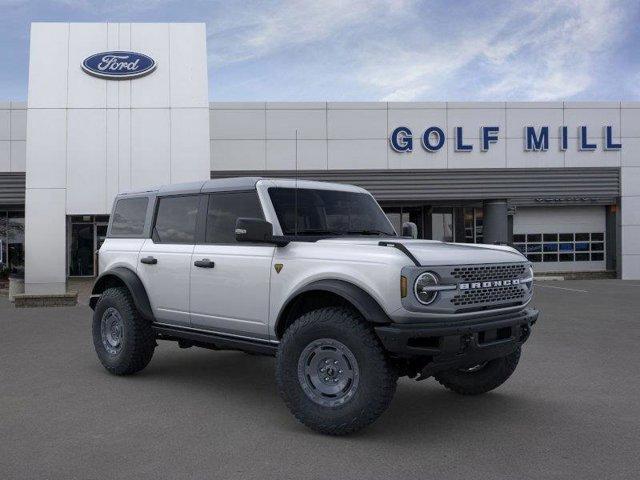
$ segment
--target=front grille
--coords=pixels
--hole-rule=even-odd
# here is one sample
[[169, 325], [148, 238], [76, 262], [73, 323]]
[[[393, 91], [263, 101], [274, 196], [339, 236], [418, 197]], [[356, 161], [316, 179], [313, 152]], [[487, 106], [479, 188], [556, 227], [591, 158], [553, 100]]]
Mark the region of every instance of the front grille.
[[504, 264], [486, 265], [464, 266], [455, 268], [450, 272], [451, 277], [464, 282], [474, 282], [490, 280], [505, 280], [519, 278], [525, 274], [526, 265], [521, 263], [519, 264]]
[[464, 306], [491, 303], [521, 302], [525, 297], [525, 292], [519, 285], [512, 285], [508, 286], [501, 286], [482, 288], [474, 290], [468, 290], [461, 294], [456, 295], [451, 299], [451, 303], [456, 306]]

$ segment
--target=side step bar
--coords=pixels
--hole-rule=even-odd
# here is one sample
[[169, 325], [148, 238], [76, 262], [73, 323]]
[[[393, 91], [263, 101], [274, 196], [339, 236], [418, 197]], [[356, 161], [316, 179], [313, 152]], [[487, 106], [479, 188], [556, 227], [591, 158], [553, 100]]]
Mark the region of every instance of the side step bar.
[[241, 338], [223, 334], [189, 329], [180, 327], [152, 324], [152, 328], [160, 340], [169, 340], [178, 341], [183, 344], [219, 350], [241, 350], [264, 355], [275, 356], [277, 351], [278, 346], [265, 340]]

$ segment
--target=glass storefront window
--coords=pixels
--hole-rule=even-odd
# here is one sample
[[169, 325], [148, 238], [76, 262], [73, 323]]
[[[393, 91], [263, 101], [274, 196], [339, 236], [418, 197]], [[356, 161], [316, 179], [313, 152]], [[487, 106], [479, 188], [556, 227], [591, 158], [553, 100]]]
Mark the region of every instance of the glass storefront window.
[[0, 279], [4, 278], [9, 274], [8, 259], [7, 229], [7, 217], [6, 212], [0, 211]]
[[533, 262], [568, 262], [605, 261], [605, 245], [603, 232], [595, 232], [593, 233], [548, 233], [538, 234], [534, 233], [522, 234], [514, 234], [514, 247], [526, 255], [529, 260]]
[[483, 243], [483, 208], [464, 207], [463, 211], [464, 219], [464, 239], [465, 243]]
[[94, 240], [94, 224], [73, 223], [71, 227], [70, 263], [69, 270], [69, 276], [94, 276], [94, 260], [93, 256]]
[[0, 278], [6, 278], [10, 273], [19, 274], [24, 272], [24, 212], [20, 211], [0, 211]]
[[393, 226], [396, 233], [401, 234], [402, 218], [402, 211], [401, 207], [383, 207], [383, 210], [389, 220]]
[[24, 227], [25, 221], [24, 216], [24, 212], [8, 212], [8, 236], [7, 234], [9, 268], [12, 273], [24, 273]]
[[402, 224], [406, 222], [412, 222], [416, 224], [418, 231], [418, 238], [425, 238], [424, 225], [423, 219], [424, 215], [424, 207], [420, 206], [414, 207], [415, 206], [390, 207], [382, 206], [383, 210], [389, 220], [392, 224], [396, 232], [400, 235], [402, 234]]
[[98, 272], [97, 252], [100, 247], [106, 238], [107, 229], [109, 217], [102, 215], [98, 216], [85, 215], [81, 216], [69, 216], [68, 231], [68, 274], [72, 277], [87, 277], [95, 276]]
[[[402, 212], [403, 214], [402, 222], [412, 222], [416, 224], [418, 232], [418, 238], [424, 238], [424, 229], [423, 220], [424, 216], [423, 211], [423, 207], [419, 206], [420, 207], [405, 207]], [[400, 232], [401, 235], [401, 229]]]
[[432, 231], [432, 240], [439, 240], [447, 242], [453, 242], [455, 230], [454, 231], [453, 208], [434, 208], [431, 215]]
[[400, 232], [402, 224], [409, 221], [415, 223], [418, 228], [418, 238], [438, 240], [448, 242], [483, 243], [483, 209], [475, 207], [457, 207], [424, 205], [416, 206], [404, 206], [383, 205], [383, 210], [397, 231]]
[[483, 243], [483, 208], [474, 208], [475, 218], [475, 243]]
[[474, 208], [463, 208], [464, 224], [464, 239], [465, 243], [475, 243], [475, 225]]

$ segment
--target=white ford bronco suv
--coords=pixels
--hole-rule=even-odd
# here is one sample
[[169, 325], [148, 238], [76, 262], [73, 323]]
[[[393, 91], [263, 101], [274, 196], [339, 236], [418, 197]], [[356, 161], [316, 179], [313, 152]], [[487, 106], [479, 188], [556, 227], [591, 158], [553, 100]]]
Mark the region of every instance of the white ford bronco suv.
[[[183, 348], [195, 346], [219, 350], [229, 349], [276, 356], [276, 386], [289, 409], [304, 425], [323, 433], [338, 435], [351, 433], [371, 423], [386, 410], [394, 394], [399, 375], [421, 380], [432, 376], [446, 388], [463, 395], [482, 394], [498, 387], [513, 373], [538, 312], [528, 306], [532, 298], [533, 278], [531, 266], [519, 252], [507, 246], [445, 243], [399, 236], [373, 197], [360, 187], [320, 182], [233, 177], [164, 187], [116, 196], [106, 239], [99, 252], [100, 277], [96, 280], [90, 301], [93, 314], [93, 342], [100, 361], [109, 372], [118, 375], [134, 374], [149, 364], [159, 340], [175, 341]], [[409, 234], [416, 226], [408, 223], [403, 230]]]

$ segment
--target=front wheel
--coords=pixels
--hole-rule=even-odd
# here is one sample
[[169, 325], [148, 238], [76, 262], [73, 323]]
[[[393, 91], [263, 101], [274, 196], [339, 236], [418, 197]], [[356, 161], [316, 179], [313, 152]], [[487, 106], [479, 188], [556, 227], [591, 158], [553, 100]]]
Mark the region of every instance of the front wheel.
[[276, 378], [279, 391], [289, 409], [301, 423], [318, 432], [333, 435], [346, 435], [361, 429], [373, 422], [386, 410], [395, 392], [397, 376], [371, 327], [355, 312], [349, 309], [337, 307], [329, 307], [313, 311], [302, 316], [291, 325], [283, 337], [277, 355]]
[[444, 371], [434, 375], [435, 379], [446, 388], [462, 395], [476, 395], [485, 393], [494, 389], [503, 384], [514, 372], [518, 364], [521, 353], [520, 346], [509, 355], [467, 368]]

